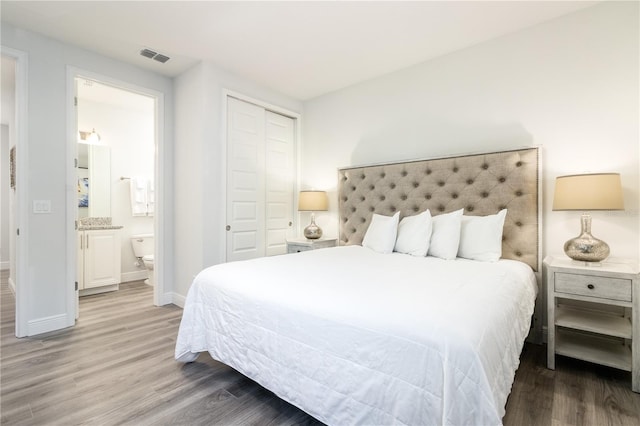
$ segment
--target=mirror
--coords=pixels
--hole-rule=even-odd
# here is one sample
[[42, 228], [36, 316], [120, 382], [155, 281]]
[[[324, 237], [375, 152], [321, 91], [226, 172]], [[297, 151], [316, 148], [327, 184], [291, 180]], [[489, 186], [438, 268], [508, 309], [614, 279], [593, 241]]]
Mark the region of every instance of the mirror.
[[78, 143], [78, 166], [77, 170], [78, 214], [78, 218], [91, 217], [111, 217], [111, 188], [110, 184], [111, 178], [110, 147], [102, 145], [95, 145], [84, 143]]

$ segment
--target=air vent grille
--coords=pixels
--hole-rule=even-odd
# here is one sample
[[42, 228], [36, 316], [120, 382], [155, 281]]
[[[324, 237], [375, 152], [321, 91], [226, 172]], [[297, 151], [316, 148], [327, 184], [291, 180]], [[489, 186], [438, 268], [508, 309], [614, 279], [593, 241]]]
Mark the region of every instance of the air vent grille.
[[161, 63], [166, 63], [171, 58], [167, 56], [159, 53], [147, 48], [145, 48], [140, 51], [140, 55], [150, 59], [152, 59]]
[[170, 58], [167, 56], [161, 54], [157, 54], [153, 59], [159, 62], [163, 63], [167, 62]]
[[151, 59], [152, 58], [157, 55], [157, 52], [151, 51], [153, 50], [147, 49], [146, 48], [140, 51], [140, 55]]

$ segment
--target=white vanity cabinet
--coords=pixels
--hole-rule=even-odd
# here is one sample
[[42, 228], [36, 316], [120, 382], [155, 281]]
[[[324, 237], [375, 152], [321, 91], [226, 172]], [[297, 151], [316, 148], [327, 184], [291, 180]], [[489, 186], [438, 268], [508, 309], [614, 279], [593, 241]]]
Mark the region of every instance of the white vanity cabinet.
[[77, 275], [78, 287], [81, 295], [93, 294], [99, 292], [116, 290], [121, 280], [121, 238], [118, 229], [100, 229], [98, 230], [84, 230], [78, 231], [78, 246]]

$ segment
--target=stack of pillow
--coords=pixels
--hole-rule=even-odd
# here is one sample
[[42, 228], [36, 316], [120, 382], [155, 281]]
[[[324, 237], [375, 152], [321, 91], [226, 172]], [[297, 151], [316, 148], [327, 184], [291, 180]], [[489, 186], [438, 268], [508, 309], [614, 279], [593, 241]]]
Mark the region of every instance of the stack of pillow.
[[432, 256], [448, 260], [458, 257], [482, 261], [496, 261], [500, 259], [502, 250], [502, 233], [507, 210], [503, 209], [495, 215], [481, 216], [463, 216], [463, 208], [456, 211], [432, 217], [429, 210], [414, 216], [408, 216], [399, 221], [399, 212], [392, 216], [386, 216], [374, 214], [370, 225], [365, 234], [362, 245], [380, 253], [390, 253], [394, 251], [415, 256]]

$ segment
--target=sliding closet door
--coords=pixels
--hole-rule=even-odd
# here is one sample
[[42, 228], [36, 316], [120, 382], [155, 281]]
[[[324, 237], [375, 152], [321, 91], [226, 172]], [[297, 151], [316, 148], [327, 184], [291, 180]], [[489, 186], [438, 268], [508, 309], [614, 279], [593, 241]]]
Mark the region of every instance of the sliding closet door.
[[264, 179], [265, 161], [265, 109], [233, 98], [228, 98], [227, 131], [227, 262], [265, 256], [265, 236], [264, 227], [265, 205]]
[[228, 102], [227, 127], [227, 262], [286, 253], [286, 238], [293, 236], [293, 207], [295, 180], [295, 120], [266, 110], [259, 106], [229, 97]]
[[266, 256], [286, 253], [286, 239], [292, 237], [293, 225], [294, 173], [294, 143], [295, 139], [294, 128], [294, 119], [266, 111], [266, 191], [265, 195], [266, 207]]

